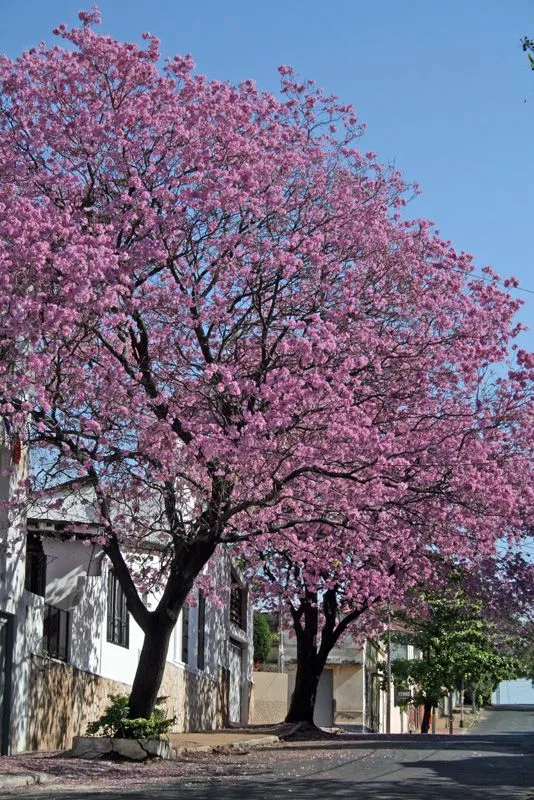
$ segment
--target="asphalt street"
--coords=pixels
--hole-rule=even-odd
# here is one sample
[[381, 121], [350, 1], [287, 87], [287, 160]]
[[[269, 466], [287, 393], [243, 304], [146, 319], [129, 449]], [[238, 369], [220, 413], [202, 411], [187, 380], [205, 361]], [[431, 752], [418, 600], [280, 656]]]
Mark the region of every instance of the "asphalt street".
[[110, 800], [122, 797], [135, 800], [197, 800], [208, 798], [215, 800], [273, 800], [286, 797], [292, 800], [328, 800], [332, 798], [349, 798], [353, 800], [449, 800], [534, 800], [534, 706], [493, 708], [472, 734], [455, 736], [396, 736], [345, 737], [324, 743], [308, 742], [285, 743], [278, 759], [274, 751], [250, 754], [257, 767], [253, 775], [235, 773], [215, 778], [203, 777], [170, 781], [164, 786], [133, 790], [125, 789], [63, 791], [44, 788], [22, 796], [50, 800], [57, 798]]

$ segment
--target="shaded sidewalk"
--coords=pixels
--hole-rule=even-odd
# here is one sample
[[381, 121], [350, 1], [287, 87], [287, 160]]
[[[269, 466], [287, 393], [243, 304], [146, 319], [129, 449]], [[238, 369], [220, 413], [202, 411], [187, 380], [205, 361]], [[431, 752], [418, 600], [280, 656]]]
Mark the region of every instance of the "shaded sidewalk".
[[89, 761], [71, 758], [70, 751], [36, 752], [0, 757], [0, 791], [10, 791], [43, 784], [54, 784], [62, 780], [62, 774], [72, 775], [73, 782], [77, 773], [90, 781], [94, 778], [98, 780], [120, 780], [122, 774], [124, 778], [131, 777], [130, 773], [141, 770], [143, 774], [159, 771], [176, 773], [183, 769], [187, 773], [200, 766], [208, 754], [216, 756], [244, 755], [252, 749], [273, 745], [293, 733], [295, 725], [280, 725], [239, 729], [226, 729], [202, 732], [169, 734], [169, 739], [175, 753], [175, 759], [168, 762], [156, 760], [150, 764], [142, 765], [138, 762], [127, 762], [119, 763], [101, 759]]

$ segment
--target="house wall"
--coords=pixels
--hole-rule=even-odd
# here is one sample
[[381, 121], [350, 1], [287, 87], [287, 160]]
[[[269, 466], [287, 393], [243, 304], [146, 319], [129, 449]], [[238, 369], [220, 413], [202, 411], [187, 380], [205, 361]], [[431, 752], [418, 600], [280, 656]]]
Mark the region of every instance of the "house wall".
[[[43, 535], [43, 545], [47, 558], [47, 583], [45, 599], [24, 589], [26, 520], [7, 513], [1, 502], [11, 497], [27, 468], [25, 453], [17, 470], [12, 469], [8, 440], [2, 447], [4, 433], [0, 423], [0, 612], [13, 615], [14, 639], [9, 743], [12, 753], [69, 746], [73, 734], [85, 732], [86, 724], [103, 714], [109, 694], [128, 691], [133, 681], [143, 640], [142, 632], [130, 615], [129, 648], [107, 642], [107, 560], [99, 547], [88, 546], [81, 541]], [[241, 646], [241, 722], [247, 722], [252, 679], [252, 608], [248, 602], [246, 631], [230, 624], [230, 588], [231, 562], [227, 553], [220, 548], [204, 569], [214, 587], [219, 587], [217, 601], [207, 599], [205, 621], [205, 668], [201, 671], [197, 668], [198, 628], [197, 589], [192, 590], [193, 601], [189, 614], [189, 656], [187, 665], [181, 662], [181, 614], [171, 640], [161, 693], [169, 697], [168, 714], [176, 717], [176, 730], [212, 729], [226, 724], [228, 716], [229, 656], [230, 637]], [[43, 652], [43, 626], [45, 602], [70, 612], [69, 663], [48, 658]], [[32, 506], [31, 519], [94, 523], [90, 503], [73, 493], [60, 510], [47, 504], [40, 510]]]
[[364, 725], [364, 670], [363, 665], [342, 665], [333, 667], [333, 688], [335, 705], [334, 718], [334, 725], [347, 726], [351, 725], [360, 726]]
[[[26, 743], [26, 750], [57, 750], [70, 748], [73, 736], [84, 734], [88, 724], [98, 718], [104, 711], [112, 694], [128, 694], [131, 688], [128, 684], [112, 680], [78, 669], [72, 665], [33, 654], [29, 662], [30, 670], [29, 716]], [[218, 728], [223, 724], [226, 713], [227, 679], [223, 670], [217, 680], [208, 679], [202, 676], [196, 676], [167, 663], [161, 691], [167, 698], [166, 713], [177, 718], [173, 731], [194, 731]]]
[[13, 629], [13, 647], [8, 660], [12, 662], [11, 674], [5, 674], [7, 690], [2, 710], [6, 720], [0, 718], [0, 725], [7, 724], [6, 736], [2, 744], [11, 751], [15, 751], [25, 739], [28, 717], [27, 700], [29, 681], [29, 653], [39, 640], [39, 632], [42, 628], [42, 615], [43, 601], [24, 590], [25, 568], [25, 535], [26, 523], [24, 510], [8, 509], [6, 504], [19, 492], [27, 471], [27, 453], [23, 449], [19, 465], [12, 464], [9, 438], [0, 419], [0, 612], [9, 616]]
[[284, 721], [288, 708], [288, 677], [287, 673], [253, 671], [253, 685], [249, 716], [249, 724], [275, 724]]
[[[213, 584], [220, 587], [217, 602], [207, 596], [205, 616], [205, 665], [202, 671], [198, 671], [198, 589], [194, 588], [190, 594], [188, 664], [182, 662], [182, 612], [179, 616], [171, 638], [167, 658], [177, 669], [177, 674], [184, 670], [193, 675], [200, 675], [211, 681], [219, 681], [220, 671], [229, 669], [229, 642], [230, 636], [241, 645], [243, 654], [242, 697], [245, 710], [252, 681], [253, 656], [252, 647], [252, 629], [253, 625], [251, 604], [247, 602], [247, 630], [241, 630], [230, 623], [230, 589], [231, 563], [229, 557], [223, 552], [217, 552], [206, 566]], [[124, 647], [107, 641], [106, 625], [107, 605], [107, 576], [110, 562], [103, 558], [100, 576], [86, 578], [83, 582], [83, 591], [78, 605], [72, 610], [70, 662], [79, 669], [97, 673], [107, 679], [132, 684], [143, 642], [143, 633], [130, 614], [129, 623], [129, 648]], [[88, 550], [79, 542], [75, 542], [81, 552], [80, 559]], [[155, 607], [158, 598], [152, 597], [148, 603], [148, 607]], [[49, 552], [47, 542], [44, 550]]]
[[12, 465], [8, 439], [5, 433], [2, 421], [0, 419], [0, 611], [9, 614], [16, 614], [24, 591], [25, 561], [25, 518], [23, 512], [8, 509], [6, 504], [19, 489], [21, 481], [25, 476], [27, 467], [27, 456], [24, 450], [19, 465]]
[[[70, 747], [73, 735], [83, 734], [88, 723], [98, 718], [104, 711], [110, 694], [130, 692], [143, 639], [142, 632], [130, 616], [129, 648], [107, 642], [106, 624], [107, 608], [107, 559], [103, 560], [99, 575], [84, 577], [74, 565], [87, 556], [88, 550], [82, 543], [44, 539], [45, 551], [56, 565], [47, 586], [46, 599], [60, 599], [61, 591], [68, 596], [68, 575], [77, 589], [76, 606], [71, 609], [71, 632], [68, 663], [44, 657], [42, 651], [44, 599], [26, 592], [34, 618], [30, 628], [35, 632], [32, 639], [25, 638], [26, 701], [20, 696], [20, 729], [12, 748], [16, 752], [38, 749], [58, 749]], [[243, 723], [247, 721], [252, 675], [252, 610], [247, 602], [247, 629], [243, 631], [230, 624], [229, 612], [230, 560], [224, 552], [215, 556], [208, 568], [215, 585], [222, 585], [220, 604], [207, 599], [205, 619], [205, 669], [197, 669], [198, 645], [198, 591], [194, 589], [189, 614], [189, 656], [187, 665], [181, 661], [182, 613], [178, 620], [171, 641], [160, 695], [167, 696], [166, 708], [168, 716], [176, 717], [175, 731], [208, 730], [223, 726], [228, 719], [229, 645], [230, 636], [242, 645], [241, 708]], [[76, 547], [62, 549], [67, 543]]]

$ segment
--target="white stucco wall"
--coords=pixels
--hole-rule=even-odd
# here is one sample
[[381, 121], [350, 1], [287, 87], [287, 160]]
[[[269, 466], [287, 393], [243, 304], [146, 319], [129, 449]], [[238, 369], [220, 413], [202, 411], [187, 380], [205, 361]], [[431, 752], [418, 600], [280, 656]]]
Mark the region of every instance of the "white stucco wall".
[[27, 455], [23, 452], [19, 466], [12, 464], [11, 460], [9, 444], [3, 425], [0, 420], [0, 610], [8, 614], [16, 614], [24, 587], [25, 563], [25, 517], [23, 512], [16, 512], [8, 509], [7, 504], [13, 494], [19, 487], [21, 481], [25, 478], [27, 466]]
[[[47, 557], [47, 581], [45, 598], [24, 590], [26, 539], [26, 519], [10, 520], [0, 506], [0, 611], [14, 615], [15, 628], [11, 742], [13, 752], [27, 750], [29, 719], [39, 710], [28, 708], [30, 655], [43, 653], [43, 625], [45, 602], [70, 613], [69, 648], [68, 662], [80, 669], [121, 683], [132, 684], [143, 640], [142, 632], [130, 615], [128, 649], [107, 641], [107, 576], [109, 562], [100, 548], [69, 537], [52, 536], [42, 531], [43, 548]], [[182, 620], [180, 614], [166, 658], [180, 669], [212, 679], [217, 686], [221, 669], [228, 670], [230, 636], [242, 646], [242, 719], [247, 720], [249, 691], [253, 665], [252, 638], [252, 606], [247, 602], [247, 630], [243, 631], [230, 624], [230, 586], [231, 562], [225, 551], [220, 547], [206, 568], [213, 584], [218, 587], [219, 603], [206, 598], [205, 625], [205, 666], [201, 673], [197, 668], [198, 626], [197, 589], [193, 590], [195, 597], [189, 611], [189, 664], [181, 663], [181, 642]], [[59, 509], [45, 502], [32, 506], [29, 515], [32, 519], [52, 522], [81, 522], [83, 531], [91, 532], [86, 526], [94, 526], [94, 511], [82, 493], [75, 492], [70, 497], [67, 489], [64, 493], [66, 500]], [[7, 499], [15, 483], [25, 474], [26, 460], [15, 473], [11, 468], [9, 449], [0, 447], [0, 500]]]
[[13, 641], [11, 687], [11, 696], [9, 704], [10, 728], [9, 743], [13, 752], [24, 747], [30, 710], [26, 701], [28, 694], [29, 668], [28, 660], [32, 646], [39, 646], [39, 639], [42, 628], [42, 599], [24, 590], [25, 568], [25, 510], [11, 510], [5, 505], [19, 489], [27, 471], [27, 453], [23, 450], [19, 464], [13, 464], [11, 458], [11, 443], [0, 420], [0, 612], [11, 616], [13, 627]]

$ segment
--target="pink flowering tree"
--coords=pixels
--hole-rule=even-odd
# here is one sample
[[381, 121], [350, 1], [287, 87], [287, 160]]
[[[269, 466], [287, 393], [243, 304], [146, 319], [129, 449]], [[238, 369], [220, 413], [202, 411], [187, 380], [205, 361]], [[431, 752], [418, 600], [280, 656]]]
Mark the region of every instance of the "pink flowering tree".
[[[492, 388], [484, 378], [491, 364], [506, 357], [518, 304], [487, 274], [485, 280], [471, 277], [471, 258], [456, 254], [424, 221], [406, 222], [399, 217], [406, 189], [401, 177], [358, 149], [360, 131], [352, 110], [282, 68], [282, 99], [260, 92], [250, 81], [234, 86], [193, 75], [191, 58], [177, 57], [158, 70], [158, 41], [146, 34], [146, 49], [95, 33], [96, 12], [80, 14], [81, 27], [56, 29], [68, 47], [37, 48], [14, 60], [0, 59], [0, 411], [34, 454], [34, 489], [40, 491], [74, 477], [90, 487], [97, 504], [101, 543], [126, 594], [128, 609], [146, 635], [129, 703], [132, 716], [148, 716], [157, 696], [172, 628], [194, 581], [218, 545], [284, 533], [305, 524], [312, 530], [373, 530], [383, 538], [387, 516], [432, 497], [438, 540], [451, 549], [473, 539], [482, 547], [513, 528], [527, 501], [517, 502], [526, 457], [516, 435], [528, 413], [528, 355], [521, 352], [513, 374]], [[144, 561], [130, 559], [156, 542], [163, 555], [156, 577]], [[149, 611], [142, 596], [156, 578], [159, 591], [158, 605]]]
[[[286, 721], [313, 724], [314, 708], [319, 679], [332, 650], [338, 644], [359, 646], [366, 637], [381, 636], [390, 619], [400, 619], [411, 628], [411, 622], [429, 613], [424, 598], [429, 594], [438, 597], [460, 589], [467, 602], [477, 604], [485, 625], [500, 633], [493, 638], [503, 650], [524, 660], [525, 643], [531, 635], [534, 594], [534, 565], [523, 552], [531, 540], [528, 535], [516, 537], [505, 551], [503, 542], [488, 556], [491, 547], [473, 542], [466, 546], [457, 541], [448, 553], [435, 536], [432, 525], [420, 521], [400, 528], [396, 519], [398, 508], [394, 514], [383, 514], [384, 527], [374, 523], [357, 531], [323, 529], [310, 535], [294, 526], [290, 534], [257, 540], [242, 548], [247, 560], [250, 578], [263, 606], [278, 610], [284, 629], [294, 634], [296, 641], [296, 666], [295, 685]], [[423, 513], [433, 520], [432, 508], [427, 508]]]
[[[482, 381], [470, 400], [452, 384], [440, 412], [435, 405], [436, 393], [419, 384], [405, 384], [400, 407], [390, 400], [386, 411], [368, 416], [367, 431], [360, 429], [360, 439], [372, 442], [375, 425], [383, 435], [388, 428], [395, 431], [391, 451], [384, 455], [381, 437], [375, 459], [368, 455], [370, 467], [351, 477], [349, 486], [337, 484], [343, 494], [336, 497], [332, 487], [323, 496], [318, 482], [317, 497], [335, 503], [329, 514], [336, 527], [294, 522], [242, 548], [262, 601], [280, 609], [296, 638], [296, 676], [287, 721], [312, 723], [318, 682], [332, 649], [347, 635], [357, 641], [381, 631], [390, 611], [410, 610], [416, 591], [448, 592], [451, 577], [461, 574], [465, 593], [481, 603], [488, 622], [505, 621], [508, 631], [518, 625], [517, 641], [522, 637], [534, 590], [533, 566], [522, 552], [531, 540], [529, 524], [532, 512], [531, 424], [527, 421], [532, 408], [528, 385], [528, 356], [521, 354], [526, 371], [512, 372], [509, 380]], [[368, 406], [387, 397], [387, 389], [377, 390]], [[399, 414], [413, 423], [402, 428], [398, 423]], [[424, 438], [419, 436], [419, 425], [425, 426]], [[374, 379], [367, 375], [367, 390]], [[375, 467], [381, 457], [381, 470]]]

